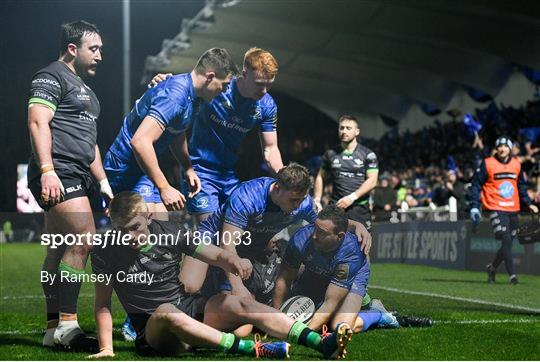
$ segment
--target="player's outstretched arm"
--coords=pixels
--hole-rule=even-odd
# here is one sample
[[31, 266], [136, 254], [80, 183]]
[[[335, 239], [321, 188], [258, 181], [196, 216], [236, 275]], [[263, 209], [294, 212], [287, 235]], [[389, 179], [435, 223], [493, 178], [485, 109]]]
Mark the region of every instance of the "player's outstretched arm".
[[318, 172], [314, 182], [313, 199], [314, 202], [317, 208], [317, 211], [320, 212], [322, 208], [321, 200], [322, 198], [324, 186], [324, 169], [321, 167]]
[[275, 284], [272, 300], [273, 307], [279, 310], [286, 299], [293, 281], [295, 280], [298, 274], [299, 269], [291, 267], [285, 262], [281, 264], [279, 273], [277, 278]]
[[360, 222], [349, 219], [349, 231], [354, 232], [358, 239], [361, 245], [361, 250], [367, 255], [369, 254], [371, 247], [372, 243], [372, 239], [371, 235], [365, 227]]
[[135, 156], [141, 169], [144, 171], [159, 190], [162, 201], [165, 206], [169, 211], [183, 209], [186, 198], [177, 190], [170, 185], [160, 168], [153, 144], [162, 134], [164, 129], [162, 124], [154, 118], [147, 116], [140, 125], [134, 135], [131, 141], [131, 145]]
[[340, 304], [348, 294], [349, 290], [330, 283], [327, 288], [324, 301], [322, 305], [318, 308], [308, 326], [311, 329], [316, 331], [321, 329], [323, 325], [328, 323], [332, 315], [337, 311]]
[[95, 282], [95, 293], [94, 312], [99, 344], [100, 350], [98, 353], [88, 356], [88, 358], [93, 358], [114, 357], [112, 330], [113, 332], [113, 325], [111, 309], [111, 299], [113, 287], [104, 283]]
[[198, 259], [211, 265], [217, 266], [229, 273], [231, 273], [240, 278], [245, 279], [249, 278], [252, 272], [252, 264], [248, 259], [240, 258], [237, 254], [212, 245], [207, 245], [205, 246], [200, 246], [193, 256]]

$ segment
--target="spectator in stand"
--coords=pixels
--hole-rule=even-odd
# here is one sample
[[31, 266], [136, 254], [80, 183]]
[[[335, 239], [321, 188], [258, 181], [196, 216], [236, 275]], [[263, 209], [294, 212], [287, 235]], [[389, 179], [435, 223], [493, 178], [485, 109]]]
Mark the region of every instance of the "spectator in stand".
[[388, 176], [383, 176], [380, 181], [380, 185], [375, 189], [373, 211], [376, 212], [384, 212], [388, 213], [396, 208], [397, 204], [397, 192], [390, 185]]

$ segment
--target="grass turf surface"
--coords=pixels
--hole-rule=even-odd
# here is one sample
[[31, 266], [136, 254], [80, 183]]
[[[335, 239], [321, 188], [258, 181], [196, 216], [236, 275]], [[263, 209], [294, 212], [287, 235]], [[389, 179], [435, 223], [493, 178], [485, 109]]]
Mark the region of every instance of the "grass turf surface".
[[[540, 360], [540, 313], [501, 306], [482, 304], [425, 295], [412, 295], [403, 292], [428, 293], [481, 300], [490, 303], [502, 303], [540, 311], [540, 276], [520, 275], [520, 285], [510, 287], [506, 275], [501, 271], [496, 285], [485, 284], [485, 273], [445, 270], [430, 267], [393, 264], [374, 264], [372, 272], [370, 295], [382, 299], [387, 308], [404, 314], [429, 317], [436, 321], [432, 328], [402, 328], [398, 330], [373, 330], [361, 335], [355, 335], [348, 348], [348, 359], [353, 360]], [[45, 307], [40, 284], [40, 268], [46, 248], [36, 244], [0, 244], [0, 360], [69, 360], [84, 359], [86, 354], [47, 350], [41, 347]], [[115, 359], [134, 360], [144, 359], [134, 353], [131, 343], [122, 341], [118, 331], [125, 315], [116, 299], [113, 306], [115, 328]], [[93, 299], [93, 285], [83, 284], [79, 304], [79, 322], [87, 332], [95, 333], [92, 311]], [[196, 354], [187, 354], [170, 360], [186, 359], [197, 360], [249, 359], [210, 351], [202, 351]], [[312, 360], [321, 359], [317, 353], [301, 346], [293, 346], [291, 359]], [[393, 287], [401, 291], [387, 290]], [[167, 359], [154, 357], [146, 359]]]

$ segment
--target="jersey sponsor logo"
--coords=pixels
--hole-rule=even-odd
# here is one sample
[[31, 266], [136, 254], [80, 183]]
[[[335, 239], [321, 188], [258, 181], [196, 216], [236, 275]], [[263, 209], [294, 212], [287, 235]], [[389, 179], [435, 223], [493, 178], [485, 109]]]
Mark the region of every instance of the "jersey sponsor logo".
[[354, 156], [350, 155], [342, 155], [342, 159], [345, 160], [353, 160]]
[[57, 88], [61, 88], [60, 84], [56, 81], [51, 79], [41, 78], [37, 78], [39, 79], [34, 79], [32, 82], [32, 84], [48, 84], [57, 87]]
[[[239, 124], [231, 120], [230, 122], [225, 120], [223, 120], [218, 117], [214, 114], [211, 114], [209, 118], [215, 123], [225, 128], [232, 129], [242, 133], [246, 133], [250, 131], [250, 128], [240, 126]], [[240, 118], [236, 117], [240, 122], [242, 122]]]
[[90, 96], [87, 92], [83, 86], [80, 87], [80, 92], [81, 93], [77, 94], [77, 98], [81, 101], [90, 101]]
[[341, 164], [338, 158], [334, 158], [331, 166], [333, 168], [341, 168]]
[[334, 272], [334, 278], [338, 280], [344, 280], [348, 279], [349, 269], [349, 265], [347, 264], [338, 264]]
[[514, 188], [511, 182], [507, 181], [505, 182], [503, 182], [499, 187], [499, 193], [503, 198], [507, 199], [511, 198], [514, 194]]
[[505, 179], [517, 179], [517, 175], [513, 173], [495, 173], [494, 175], [494, 179], [496, 180]]
[[69, 187], [65, 189], [66, 193], [67, 194], [78, 191], [82, 190], [82, 184], [78, 184], [78, 185], [70, 187]]
[[36, 90], [32, 92], [32, 96], [30, 97], [37, 97], [50, 101], [54, 101], [54, 98], [51, 96], [47, 94], [37, 90]]
[[95, 116], [86, 111], [83, 111], [79, 113], [79, 119], [92, 122], [96, 122], [97, 116]]

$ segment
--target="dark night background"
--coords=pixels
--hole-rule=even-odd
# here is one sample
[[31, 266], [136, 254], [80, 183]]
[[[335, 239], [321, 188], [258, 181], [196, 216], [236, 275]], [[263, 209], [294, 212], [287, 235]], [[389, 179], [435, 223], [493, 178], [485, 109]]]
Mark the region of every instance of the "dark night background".
[[[60, 27], [61, 23], [82, 19], [96, 24], [101, 31], [104, 44], [104, 55], [95, 78], [87, 82], [97, 95], [101, 105], [101, 113], [98, 123], [98, 141], [103, 156], [114, 139], [121, 125], [123, 115], [122, 84], [123, 80], [122, 55], [122, 2], [118, 0], [84, 1], [2, 1], [0, 8], [0, 28], [2, 32], [0, 78], [0, 120], [2, 127], [0, 134], [0, 143], [3, 157], [0, 166], [0, 211], [16, 211], [16, 164], [27, 162], [30, 150], [26, 119], [27, 94], [32, 76], [35, 72], [58, 58]], [[181, 19], [192, 17], [204, 6], [204, 0], [160, 1], [143, 1], [131, 0], [131, 100], [135, 101], [146, 89], [141, 83], [146, 56], [157, 54], [161, 49], [162, 39], [174, 37], [181, 30]], [[298, 115], [309, 113], [316, 126], [334, 128], [330, 119], [310, 107], [284, 95], [271, 92], [280, 107], [280, 120], [290, 118], [292, 122], [280, 122], [280, 146], [286, 160], [288, 151], [282, 145], [286, 136], [302, 133]], [[241, 178], [260, 176], [258, 165], [260, 152], [256, 133], [252, 132], [246, 141], [239, 169]]]

